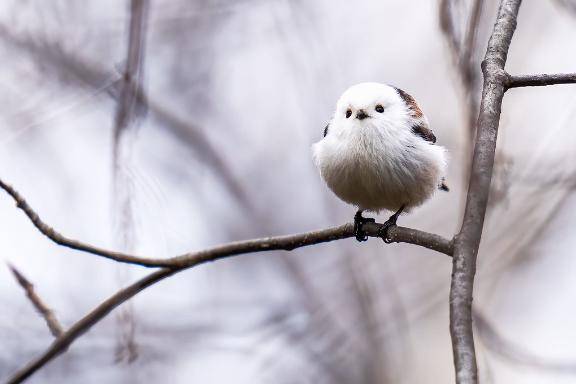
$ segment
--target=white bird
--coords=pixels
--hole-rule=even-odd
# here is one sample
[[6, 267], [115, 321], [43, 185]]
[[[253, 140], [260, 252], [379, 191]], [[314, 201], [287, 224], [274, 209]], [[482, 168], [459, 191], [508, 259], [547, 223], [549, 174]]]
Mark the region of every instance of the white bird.
[[348, 88], [338, 100], [334, 116], [324, 130], [324, 137], [312, 147], [314, 160], [322, 177], [332, 191], [343, 201], [356, 206], [358, 210], [354, 218], [357, 241], [365, 241], [367, 237], [361, 228], [363, 224], [375, 220], [361, 216], [363, 211], [372, 211], [378, 213], [382, 210], [395, 212], [384, 225], [381, 235], [385, 242], [389, 226], [395, 225], [400, 214], [420, 205], [432, 196], [437, 189], [448, 190], [444, 182], [447, 159], [446, 149], [435, 144], [436, 138], [429, 126], [426, 118], [414, 99], [404, 91], [386, 84], [374, 83], [361, 83]]

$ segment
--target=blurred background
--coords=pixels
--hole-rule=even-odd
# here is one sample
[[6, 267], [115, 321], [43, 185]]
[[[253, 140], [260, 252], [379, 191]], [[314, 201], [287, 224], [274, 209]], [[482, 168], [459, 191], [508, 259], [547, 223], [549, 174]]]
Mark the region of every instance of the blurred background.
[[[311, 159], [310, 146], [320, 138], [339, 95], [350, 85], [363, 81], [386, 82], [404, 89], [418, 100], [437, 136], [450, 153], [449, 193], [438, 193], [429, 203], [401, 219], [402, 224], [450, 237], [459, 229], [466, 189], [467, 172], [482, 80], [479, 66], [497, 12], [498, 0], [358, 1], [247, 0], [129, 1], [3, 0], [0, 9], [0, 177], [22, 193], [45, 221], [67, 236], [102, 246], [157, 257], [167, 257], [233, 240], [308, 231], [350, 222], [355, 210], [336, 199], [319, 178]], [[448, 323], [448, 299], [451, 259], [416, 246], [350, 239], [292, 251], [243, 256], [196, 267], [150, 288], [106, 318], [29, 381], [36, 383], [328, 383], [332, 384], [453, 383], [453, 365]], [[576, 383], [576, 196], [576, 86], [511, 89], [505, 97], [489, 211], [480, 251], [474, 306], [477, 350], [482, 383]], [[2, 380], [44, 350], [54, 340], [4, 263], [10, 262], [35, 284], [36, 290], [66, 328], [120, 288], [149, 272], [145, 268], [123, 265], [55, 245], [38, 232], [4, 192], [0, 198], [0, 370]], [[524, 1], [506, 69], [513, 74], [575, 72], [576, 2], [569, 0]]]

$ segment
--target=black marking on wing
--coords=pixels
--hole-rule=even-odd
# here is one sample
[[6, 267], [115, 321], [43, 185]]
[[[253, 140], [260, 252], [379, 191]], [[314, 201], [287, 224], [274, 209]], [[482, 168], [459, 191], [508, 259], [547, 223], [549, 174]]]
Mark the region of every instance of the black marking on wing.
[[326, 137], [328, 133], [329, 125], [330, 124], [327, 124], [324, 129], [323, 137]]
[[450, 190], [447, 184], [446, 183], [444, 178], [442, 178], [440, 185], [437, 187], [441, 190], [447, 192]]
[[424, 123], [420, 123], [420, 124], [412, 126], [412, 132], [418, 136], [429, 142], [434, 143], [436, 142], [436, 138], [434, 134]]

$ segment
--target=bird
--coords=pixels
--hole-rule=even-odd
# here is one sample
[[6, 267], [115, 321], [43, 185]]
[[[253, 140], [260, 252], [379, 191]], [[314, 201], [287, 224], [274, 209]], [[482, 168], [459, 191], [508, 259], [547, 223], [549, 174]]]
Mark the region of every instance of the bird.
[[366, 241], [368, 237], [362, 228], [364, 224], [376, 220], [362, 216], [364, 211], [379, 213], [384, 210], [394, 212], [380, 228], [378, 235], [388, 243], [388, 229], [396, 224], [398, 217], [427, 201], [438, 189], [448, 191], [445, 179], [447, 164], [447, 150], [436, 143], [436, 137], [430, 127], [427, 119], [413, 97], [399, 88], [382, 83], [366, 82], [350, 86], [338, 99], [333, 116], [324, 129], [323, 137], [312, 146], [313, 159], [323, 179], [331, 191], [343, 201], [358, 208], [354, 218], [354, 233], [357, 241]]

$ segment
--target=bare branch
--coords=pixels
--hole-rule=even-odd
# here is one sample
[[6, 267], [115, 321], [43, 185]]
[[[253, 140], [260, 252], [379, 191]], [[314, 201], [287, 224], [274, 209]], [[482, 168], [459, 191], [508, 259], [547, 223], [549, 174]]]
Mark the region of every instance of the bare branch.
[[23, 197], [10, 185], [0, 179], [0, 187], [10, 195], [16, 203], [17, 207], [21, 209], [27, 216], [38, 230], [54, 242], [60, 245], [77, 250], [104, 257], [115, 261], [149, 267], [168, 267], [166, 260], [160, 259], [152, 259], [135, 256], [119, 252], [108, 250], [65, 237], [59, 233], [47, 224], [43, 222], [37, 214], [29, 205]]
[[535, 86], [543, 86], [563, 84], [569, 84], [576, 83], [576, 73], [567, 73], [565, 74], [543, 74], [531, 75], [511, 76], [507, 85], [507, 88], [513, 88]]
[[457, 384], [478, 383], [477, 367], [472, 328], [472, 310], [473, 288], [477, 257], [487, 205], [496, 147], [496, 141], [502, 102], [508, 80], [508, 76], [504, 70], [509, 48], [516, 25], [516, 20], [521, 0], [502, 0], [492, 34], [489, 41], [486, 55], [482, 65], [484, 81], [475, 146], [466, 205], [462, 227], [455, 240], [450, 298], [450, 329], [452, 340]]
[[[1, 180], [0, 185], [16, 202], [18, 207], [23, 210], [37, 228], [45, 235], [58, 244], [111, 259], [116, 261], [152, 267], [166, 267], [149, 275], [115, 294], [78, 322], [58, 338], [42, 356], [30, 363], [11, 378], [8, 383], [20, 383], [47, 363], [67, 349], [70, 344], [115, 308], [149, 286], [173, 274], [203, 263], [242, 254], [278, 250], [293, 250], [301, 247], [354, 237], [354, 227], [351, 223], [323, 230], [294, 235], [282, 236], [235, 242], [219, 246], [202, 251], [189, 253], [169, 259], [163, 260], [146, 259], [134, 256], [101, 249], [64, 237], [43, 222], [16, 190]], [[389, 242], [404, 242], [422, 246], [449, 255], [453, 253], [453, 242], [438, 235], [403, 227], [393, 227], [389, 229], [387, 238]], [[382, 224], [368, 223], [363, 228], [368, 236], [379, 238]]]
[[57, 338], [63, 334], [63, 329], [53, 312], [42, 300], [35, 291], [32, 283], [19, 271], [12, 265], [8, 263], [8, 266], [18, 283], [25, 291], [28, 298], [37, 311], [44, 319], [52, 335]]
[[480, 101], [481, 74], [477, 56], [473, 53], [478, 50], [477, 37], [480, 30], [480, 22], [484, 6], [484, 0], [472, 0], [466, 21], [467, 23], [460, 33], [455, 24], [454, 9], [457, 6], [463, 7], [470, 2], [459, 2], [452, 0], [440, 0], [439, 7], [439, 14], [440, 28], [444, 38], [448, 44], [449, 49], [462, 94], [466, 125], [465, 132], [466, 138], [462, 161], [463, 183], [468, 180], [474, 141], [474, 137]]
[[179, 271], [175, 269], [161, 269], [139, 280], [135, 283], [119, 291], [101, 304], [91, 312], [72, 326], [72, 327], [57, 338], [43, 355], [32, 361], [23, 368], [14, 374], [7, 382], [9, 384], [21, 383], [45, 365], [54, 358], [67, 350], [71, 343], [86, 332], [119, 305], [125, 302], [144, 289], [153, 284]]
[[[139, 107], [138, 96], [143, 88], [146, 32], [148, 9], [148, 0], [130, 0], [130, 15], [126, 62], [121, 83], [121, 89], [114, 120], [113, 149], [112, 149], [114, 201], [115, 209], [114, 221], [117, 227], [116, 233], [123, 250], [133, 251], [135, 234], [134, 232], [133, 185], [130, 181], [129, 170], [132, 166], [132, 151], [134, 135], [128, 135], [138, 129], [140, 121], [139, 117], [146, 111]], [[125, 361], [130, 362], [134, 361], [138, 355], [138, 350], [135, 340], [135, 321], [132, 305], [123, 308], [117, 316], [119, 335], [115, 354], [117, 362]]]
[[[70, 248], [106, 258], [119, 262], [149, 267], [159, 267], [172, 268], [187, 267], [198, 264], [240, 254], [277, 250], [291, 250], [301, 247], [353, 237], [354, 233], [353, 225], [349, 224], [318, 231], [300, 234], [241, 241], [214, 247], [203, 251], [193, 252], [167, 259], [159, 259], [147, 258], [104, 249], [63, 236], [47, 224], [43, 222], [22, 196], [10, 185], [0, 179], [0, 188], [4, 190], [15, 200], [17, 207], [24, 211], [37, 229], [55, 243]], [[422, 246], [448, 255], [452, 255], [452, 242], [438, 235], [403, 227], [394, 227], [389, 230], [388, 235], [390, 241], [409, 243]], [[371, 223], [364, 226], [367, 234], [372, 237], [379, 237], [379, 231], [383, 224]]]
[[473, 59], [472, 55], [476, 45], [477, 38], [479, 25], [482, 12], [484, 5], [484, 0], [475, 0], [472, 7], [468, 28], [466, 33], [462, 56], [469, 61], [469, 70], [474, 71], [472, 63]]
[[[200, 264], [240, 254], [277, 250], [292, 250], [300, 247], [354, 237], [354, 226], [350, 223], [341, 226], [317, 231], [294, 235], [282, 236], [235, 242], [212, 248], [203, 251], [190, 253], [170, 259], [171, 265], [177, 268], [186, 268]], [[389, 230], [388, 237], [391, 242], [404, 242], [422, 246], [448, 255], [452, 254], [452, 242], [437, 235], [413, 229], [402, 227], [394, 227]], [[378, 223], [368, 223], [363, 228], [367, 235], [371, 237], [379, 237], [383, 225]]]
[[148, 5], [146, 0], [131, 0], [130, 8], [131, 12], [129, 31], [127, 59], [125, 68], [123, 74], [121, 89], [115, 118], [114, 133], [114, 152], [115, 158], [118, 154], [119, 140], [123, 133], [131, 126], [136, 115], [136, 108], [138, 105], [137, 95], [141, 93], [141, 79], [143, 75], [143, 65], [145, 33], [147, 11]]
[[471, 6], [470, 13], [464, 33], [459, 34], [454, 23], [453, 11], [454, 1], [446, 0], [441, 0], [439, 6], [439, 16], [441, 32], [448, 44], [460, 82], [465, 94], [467, 122], [470, 149], [475, 128], [476, 117], [478, 108], [478, 97], [480, 72], [473, 55], [477, 44], [477, 38], [482, 12], [484, 5], [484, 0], [474, 0]]
[[[75, 340], [86, 332], [114, 309], [148, 287], [172, 275], [184, 270], [206, 262], [243, 253], [276, 250], [280, 249], [289, 250], [309, 245], [342, 239], [354, 236], [354, 224], [346, 224], [342, 226], [319, 231], [295, 235], [262, 239], [233, 243], [196, 253], [187, 254], [171, 260], [177, 261], [178, 265], [172, 268], [163, 268], [139, 280], [135, 283], [123, 289], [112, 296], [75, 324], [52, 344], [44, 354], [31, 362], [13, 376], [7, 383], [20, 383], [68, 348]], [[452, 242], [433, 234], [402, 227], [392, 227], [389, 232], [389, 240], [396, 242], [408, 242], [426, 247], [450, 255], [452, 250]], [[377, 237], [382, 224], [369, 223], [363, 227], [368, 236]]]

